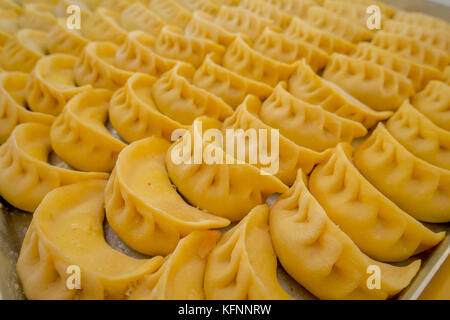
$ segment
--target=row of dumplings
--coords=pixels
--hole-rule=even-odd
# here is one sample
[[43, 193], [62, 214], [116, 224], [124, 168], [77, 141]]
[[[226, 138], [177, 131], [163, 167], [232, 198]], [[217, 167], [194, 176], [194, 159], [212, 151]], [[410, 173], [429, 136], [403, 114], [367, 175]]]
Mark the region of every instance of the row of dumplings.
[[[41, 45], [41, 54], [27, 71], [19, 68], [31, 59], [13, 62], [0, 77], [4, 127], [0, 128], [4, 144], [0, 148], [0, 194], [13, 205], [26, 211], [36, 211], [17, 267], [28, 298], [229, 298], [280, 299], [289, 297], [276, 280], [276, 260], [272, 245], [285, 271], [319, 298], [387, 298], [396, 294], [409, 283], [419, 269], [419, 260], [402, 269], [374, 261], [402, 261], [437, 244], [445, 235], [433, 233], [412, 217], [429, 222], [447, 222], [450, 203], [447, 111], [450, 91], [441, 70], [448, 64], [448, 48], [441, 47], [442, 32], [421, 35], [420, 46], [407, 47], [415, 41], [403, 42], [411, 14], [396, 13], [397, 35], [358, 28], [344, 15], [345, 1], [323, 1], [321, 8], [313, 1], [231, 1], [222, 7], [213, 1], [170, 1], [131, 2], [107, 1], [101, 4], [117, 12], [99, 8], [92, 13], [87, 7], [83, 13], [91, 23], [78, 34], [65, 29], [62, 20], [47, 30], [20, 30], [3, 46], [2, 65]], [[203, 128], [280, 129], [280, 169], [275, 176], [264, 176], [252, 165], [176, 165], [169, 155], [172, 150], [190, 142], [183, 138], [172, 145], [167, 141], [175, 129], [195, 130], [194, 119], [203, 122]], [[103, 205], [110, 225], [123, 241], [137, 251], [153, 256], [171, 254], [163, 261], [157, 257], [144, 262], [119, 255], [104, 243], [102, 231]], [[92, 295], [64, 289], [66, 265], [81, 265], [89, 276], [82, 288], [92, 288]], [[366, 267], [377, 263], [386, 274], [380, 290], [367, 290]], [[92, 251], [80, 256], [78, 239], [93, 236], [79, 233], [89, 229], [98, 231]], [[368, 139], [354, 151], [348, 144], [391, 116], [386, 125], [379, 124]], [[224, 235], [216, 247], [217, 233], [207, 229], [220, 228], [240, 219], [240, 223]], [[191, 260], [192, 284], [180, 279], [183, 263]], [[51, 150], [72, 167], [64, 169], [49, 164]], [[102, 254], [112, 269], [106, 271], [92, 263], [94, 254]], [[283, 194], [270, 211], [263, 203], [273, 192]], [[89, 228], [75, 229], [65, 212]], [[107, 120], [128, 145], [111, 134]], [[383, 6], [383, 13], [390, 18], [395, 12]], [[123, 264], [130, 266], [129, 272], [114, 267]], [[60, 38], [54, 52], [48, 44]], [[59, 229], [76, 236], [62, 238]], [[35, 32], [40, 32], [42, 41], [36, 42]], [[11, 42], [19, 43], [12, 55]], [[443, 27], [432, 18], [428, 24]], [[94, 214], [86, 215], [86, 209], [92, 207]], [[178, 26], [170, 26], [164, 21], [174, 21]], [[413, 108], [405, 99], [412, 97]], [[57, 252], [65, 250], [64, 260]]]

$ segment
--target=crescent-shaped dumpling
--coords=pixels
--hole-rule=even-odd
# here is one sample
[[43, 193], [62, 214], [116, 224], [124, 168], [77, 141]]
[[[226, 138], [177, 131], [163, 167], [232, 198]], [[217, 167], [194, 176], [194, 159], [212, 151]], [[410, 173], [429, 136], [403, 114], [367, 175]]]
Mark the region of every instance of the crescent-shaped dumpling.
[[83, 180], [102, 179], [107, 179], [109, 175], [105, 173], [87, 172], [79, 172], [53, 166], [48, 163], [49, 154], [52, 150], [50, 144], [50, 127], [42, 124], [34, 123], [25, 123], [16, 127], [5, 144], [0, 147], [0, 194], [4, 199], [17, 208], [30, 212], [34, 211], [45, 195], [52, 190], [61, 186], [72, 184]]
[[163, 19], [163, 20], [171, 23], [176, 25], [181, 28], [184, 28], [188, 23], [191, 18], [192, 14], [189, 10], [185, 8], [175, 0], [149, 0], [148, 3], [149, 8], [153, 10], [159, 14]]
[[332, 82], [326, 80], [319, 76], [303, 60], [298, 63], [298, 68], [289, 79], [287, 89], [293, 95], [302, 100], [311, 104], [319, 105], [326, 110], [334, 113], [342, 117], [362, 123], [366, 128], [370, 128], [374, 126], [380, 121], [386, 119], [393, 114], [389, 111], [375, 111], [346, 92], [337, 85]]
[[277, 276], [277, 259], [271, 241], [268, 224], [269, 216], [269, 207], [265, 204], [257, 206], [250, 211], [247, 216], [234, 227], [225, 233], [209, 256], [206, 267], [204, 287], [207, 299], [222, 300], [287, 300], [291, 298], [278, 283]]
[[445, 237], [444, 233], [434, 233], [398, 207], [367, 181], [355, 167], [351, 161], [352, 149], [349, 144], [339, 144], [331, 155], [313, 170], [310, 176], [309, 185], [311, 192], [327, 213], [329, 218], [347, 234], [364, 253], [375, 259], [382, 261], [403, 261], [438, 244]]
[[355, 165], [370, 182], [400, 207], [418, 220], [429, 222], [450, 222], [450, 170], [435, 166], [417, 157], [411, 153], [394, 138], [381, 122], [371, 136], [356, 148], [354, 157]]
[[135, 289], [127, 299], [134, 300], [201, 300], [205, 299], [204, 286], [204, 276], [207, 258], [211, 250], [215, 247], [217, 240], [220, 236], [220, 231], [195, 231], [181, 239], [173, 253], [167, 256], [162, 266], [155, 273], [148, 275], [142, 280], [138, 282]]
[[[306, 179], [300, 170], [296, 182], [286, 193], [282, 194], [270, 211], [270, 232], [275, 251], [284, 269], [299, 283], [320, 299], [385, 299], [395, 295], [409, 284], [420, 268], [420, 260], [415, 261], [406, 266], [398, 267], [376, 261], [371, 259], [360, 251], [353, 241], [330, 220], [325, 211], [307, 189], [306, 184]], [[379, 271], [380, 281], [380, 288], [370, 288], [372, 271], [369, 267]]]
[[214, 0], [178, 0], [176, 1], [189, 10], [191, 10], [193, 13], [198, 12], [204, 12], [209, 14], [214, 15], [219, 11], [220, 5]]
[[109, 102], [111, 97], [111, 92], [103, 89], [97, 89], [80, 93], [70, 100], [63, 110], [62, 114], [58, 116], [51, 128], [50, 136], [52, 147], [59, 157], [76, 169], [86, 171], [103, 171], [108, 172], [113, 169], [119, 153], [125, 147], [124, 143], [114, 137], [109, 132], [105, 125], [108, 115]]
[[138, 30], [144, 31], [156, 36], [158, 35], [164, 25], [166, 24], [162, 18], [158, 14], [147, 7], [144, 3], [136, 2], [131, 2], [120, 14], [120, 25], [129, 31]]
[[393, 136], [398, 141], [413, 154], [434, 165], [450, 170], [450, 132], [441, 128], [436, 125], [423, 114], [411, 105], [409, 101], [405, 101], [401, 108], [389, 120], [386, 124], [386, 127]]
[[[278, 143], [278, 159], [279, 168], [275, 174], [284, 184], [291, 185], [294, 181], [295, 175], [299, 168], [309, 173], [315, 165], [321, 161], [326, 156], [326, 151], [320, 152], [314, 150], [300, 145], [291, 140], [283, 135], [283, 130], [278, 135], [278, 140], [274, 141]], [[267, 150], [273, 150], [274, 142], [271, 137], [275, 130], [279, 130], [271, 127], [269, 122], [264, 122], [260, 117], [262, 113], [263, 106], [260, 101], [254, 96], [247, 96], [243, 103], [238, 107], [233, 115], [224, 121], [223, 127], [223, 131], [230, 129], [234, 130], [235, 137], [239, 135], [239, 130], [250, 130], [254, 132], [258, 141], [265, 141], [264, 135], [260, 133], [261, 129], [267, 136]], [[251, 161], [253, 151], [248, 150], [246, 153], [246, 161], [262, 169], [270, 170], [273, 163], [265, 164], [260, 161]], [[260, 147], [258, 142], [256, 152], [265, 152]], [[300, 126], [297, 130], [301, 130]]]
[[66, 19], [60, 18], [54, 26], [50, 30], [48, 34], [47, 41], [48, 51], [51, 53], [59, 53], [70, 54], [78, 57], [82, 55], [81, 54], [84, 48], [89, 42], [87, 38], [83, 36], [82, 31], [75, 29], [72, 30], [66, 27]]
[[107, 186], [105, 193], [105, 205], [107, 217], [111, 226], [123, 241], [137, 251], [151, 255], [160, 254], [164, 255], [173, 251], [180, 238], [195, 230], [218, 228], [227, 226], [230, 222], [226, 219], [215, 216], [191, 206], [185, 202], [172, 185], [165, 167], [165, 159], [170, 143], [160, 138], [152, 137], [130, 144], [121, 153]]
[[56, 118], [50, 115], [38, 112], [33, 112], [27, 109], [25, 94], [25, 89], [28, 78], [27, 74], [19, 72], [5, 72], [0, 74], [0, 144], [4, 143], [10, 135], [16, 126], [22, 123], [33, 122], [42, 123], [50, 126]]
[[[104, 239], [103, 228], [104, 213], [103, 204], [103, 193], [106, 180], [93, 180], [59, 188], [51, 192], [40, 205], [34, 215], [21, 249], [17, 265], [17, 271], [26, 295], [28, 299], [124, 299], [137, 282], [146, 276], [156, 271], [163, 261], [163, 257], [156, 257], [149, 259], [134, 259], [111, 248]], [[79, 268], [80, 274], [80, 288], [68, 289], [67, 284], [72, 271], [68, 267]]]
[[316, 105], [312, 105], [297, 98], [287, 91], [284, 84], [279, 84], [274, 90], [271, 96], [266, 99], [259, 110], [259, 116], [264, 122], [272, 127], [279, 129], [282, 134], [297, 144], [320, 152], [335, 146], [340, 142], [350, 142], [355, 138], [361, 137], [367, 135], [367, 130], [361, 123], [344, 118], [329, 112]]
[[[226, 154], [223, 148], [215, 143], [206, 141], [204, 135], [207, 130], [211, 129], [210, 133], [220, 134], [221, 123], [217, 120], [205, 117], [201, 117], [195, 121], [188, 132], [170, 147], [166, 157], [166, 166], [171, 180], [179, 191], [192, 205], [216, 215], [235, 221], [243, 218], [254, 206], [264, 203], [269, 195], [286, 190], [287, 186], [276, 177], [265, 173], [254, 166], [237, 160], [230, 154]], [[197, 159], [200, 154], [201, 159]]]
[[157, 79], [149, 75], [141, 73], [136, 73], [129, 78], [124, 86], [116, 91], [111, 98], [109, 110], [109, 118], [113, 126], [125, 141], [131, 142], [145, 138], [153, 135], [171, 141], [172, 132], [177, 129], [185, 129], [189, 128], [172, 119], [160, 112], [152, 98], [152, 88]]
[[99, 7], [82, 23], [82, 29], [83, 33], [89, 40], [96, 41], [104, 41], [113, 42], [119, 45], [125, 41], [126, 35], [126, 31], [120, 26], [119, 21], [119, 14], [105, 7]]
[[278, 7], [270, 4], [265, 1], [253, 0], [240, 0], [239, 6], [256, 14], [267, 19], [271, 20], [273, 24], [282, 29], [286, 28], [289, 25], [292, 18], [292, 15], [279, 9]]
[[27, 29], [23, 29], [15, 33], [4, 45], [0, 53], [0, 63], [2, 68], [8, 71], [12, 71], [31, 72], [38, 60], [45, 55], [47, 44], [47, 33], [42, 31]]
[[49, 3], [42, 2], [40, 3], [28, 3], [24, 4], [24, 9], [18, 20], [19, 24], [22, 29], [26, 29], [41, 30], [47, 32], [56, 24], [57, 20], [53, 13], [53, 6]]
[[195, 70], [192, 66], [188, 66], [180, 64], [175, 66], [169, 71], [162, 75], [152, 86], [152, 96], [159, 110], [170, 118], [185, 125], [190, 125], [199, 116], [206, 116], [217, 119], [222, 121], [233, 113], [233, 109], [221, 99], [203, 88], [199, 88], [192, 84], [192, 80]]
[[31, 74], [26, 87], [26, 96], [29, 108], [34, 111], [50, 114], [55, 116], [59, 114], [70, 99], [77, 94], [93, 87], [89, 84], [79, 87], [76, 83], [73, 70], [78, 60], [76, 57], [64, 54], [53, 54], [44, 57], [39, 60], [35, 66]]

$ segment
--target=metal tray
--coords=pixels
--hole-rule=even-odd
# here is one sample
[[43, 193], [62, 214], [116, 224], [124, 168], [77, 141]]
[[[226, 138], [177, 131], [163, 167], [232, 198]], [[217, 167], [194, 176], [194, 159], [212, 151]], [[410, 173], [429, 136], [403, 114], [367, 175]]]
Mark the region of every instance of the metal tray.
[[[32, 218], [32, 214], [23, 212], [12, 207], [0, 197], [0, 299], [25, 299], [15, 268], [16, 263], [25, 234]], [[422, 261], [421, 269], [410, 285], [395, 298], [405, 300], [416, 300], [450, 254], [450, 224], [424, 224], [434, 231], [446, 231], [448, 236], [436, 247], [397, 265], [406, 264], [419, 257]], [[418, 11], [434, 15], [450, 22], [450, 0], [387, 0], [382, 2], [411, 11]], [[288, 275], [280, 266], [278, 272], [279, 281], [288, 293], [296, 299], [305, 300], [317, 299]], [[106, 241], [115, 249], [136, 258], [144, 258], [145, 256], [131, 249], [120, 240], [106, 222], [104, 228]], [[52, 164], [68, 167], [53, 155]], [[110, 126], [109, 129], [114, 135], [118, 136]]]

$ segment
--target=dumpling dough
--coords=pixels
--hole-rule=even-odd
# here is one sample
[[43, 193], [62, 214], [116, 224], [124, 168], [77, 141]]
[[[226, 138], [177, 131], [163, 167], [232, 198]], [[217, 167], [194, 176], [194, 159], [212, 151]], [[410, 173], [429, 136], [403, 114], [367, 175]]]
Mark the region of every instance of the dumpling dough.
[[283, 289], [277, 281], [277, 260], [271, 242], [268, 223], [269, 213], [268, 205], [258, 205], [250, 211], [246, 217], [230, 230], [225, 233], [211, 253], [207, 262], [204, 287], [207, 299], [234, 300], [287, 300], [291, 298]]
[[57, 117], [51, 129], [50, 137], [52, 146], [55, 151], [63, 160], [76, 169], [86, 171], [103, 171], [108, 172], [113, 169], [119, 153], [125, 147], [124, 143], [113, 137], [105, 126], [108, 115], [109, 102], [111, 97], [111, 92], [103, 89], [96, 89], [87, 91], [79, 94], [70, 100], [64, 109], [61, 115]]
[[201, 300], [205, 299], [204, 286], [204, 276], [207, 259], [210, 252], [215, 246], [220, 235], [220, 231], [195, 231], [180, 240], [174, 252], [165, 258], [164, 264], [155, 273], [148, 275], [137, 283], [136, 287], [128, 298], [131, 300]]
[[437, 167], [416, 157], [392, 137], [392, 136], [381, 122], [371, 136], [356, 149], [354, 157], [355, 164], [365, 177], [376, 187], [400, 207], [418, 220], [429, 222], [450, 222], [450, 170]]
[[[243, 218], [254, 206], [265, 202], [266, 198], [273, 193], [282, 192], [288, 188], [276, 177], [271, 175], [263, 174], [258, 168], [246, 163], [239, 163], [233, 158], [225, 154], [221, 146], [203, 139], [204, 132], [209, 129], [215, 129], [219, 131], [221, 126], [220, 122], [211, 118], [201, 117], [195, 121], [187, 133], [170, 147], [166, 157], [166, 166], [171, 180], [180, 192], [192, 205], [216, 215], [235, 221]], [[222, 164], [205, 161], [207, 155], [215, 155], [219, 156]], [[194, 141], [202, 141], [202, 159], [196, 159], [195, 154], [200, 146]], [[230, 165], [228, 160], [232, 160]]]
[[[36, 211], [23, 243], [17, 265], [17, 271], [26, 295], [28, 299], [63, 299], [67, 300], [90, 299], [124, 299], [137, 282], [145, 276], [156, 271], [163, 261], [163, 257], [156, 257], [149, 259], [137, 259], [131, 258], [111, 248], [104, 239], [103, 230], [104, 211], [103, 206], [103, 192], [106, 180], [93, 180], [59, 188], [49, 193]], [[80, 267], [81, 289], [68, 289], [66, 283], [71, 274], [66, 272], [69, 266]]]
[[131, 144], [121, 152], [115, 168], [109, 180], [105, 193], [105, 207], [108, 220], [111, 226], [123, 241], [137, 251], [151, 255], [160, 254], [164, 255], [172, 252], [180, 239], [194, 230], [198, 230], [224, 227], [230, 224], [229, 220], [209, 214], [191, 206], [185, 202], [173, 187], [169, 179], [165, 164], [165, 159], [170, 143], [160, 138], [152, 137]]
[[331, 155], [314, 169], [310, 176], [309, 183], [309, 188], [314, 196], [327, 213], [330, 219], [340, 227], [355, 243], [364, 253], [375, 259], [382, 261], [402, 261], [414, 255], [424, 251], [438, 244], [444, 237], [445, 233], [435, 234], [398, 207], [375, 188], [362, 176], [354, 166], [351, 160], [353, 148], [348, 144], [339, 144]]
[[61, 186], [72, 184], [83, 180], [100, 179], [107, 179], [109, 175], [105, 173], [87, 172], [80, 172], [61, 168], [50, 165], [47, 161], [50, 153], [52, 150], [50, 144], [50, 128], [46, 125], [35, 123], [25, 123], [16, 127], [5, 144], [0, 147], [0, 195], [12, 205], [22, 210], [33, 212], [46, 194], [52, 190]]
[[[327, 214], [307, 189], [305, 176], [299, 171], [296, 182], [286, 193], [282, 194], [272, 208], [270, 214], [270, 232], [276, 253], [284, 269], [299, 283], [320, 299], [384, 299], [394, 296], [409, 284], [420, 268], [420, 259], [404, 267], [397, 267], [375, 261], [364, 255], [346, 234], [328, 218]], [[369, 278], [373, 273], [368, 272], [370, 266], [378, 267], [380, 271], [380, 289], [368, 289], [368, 283], [372, 284]]]

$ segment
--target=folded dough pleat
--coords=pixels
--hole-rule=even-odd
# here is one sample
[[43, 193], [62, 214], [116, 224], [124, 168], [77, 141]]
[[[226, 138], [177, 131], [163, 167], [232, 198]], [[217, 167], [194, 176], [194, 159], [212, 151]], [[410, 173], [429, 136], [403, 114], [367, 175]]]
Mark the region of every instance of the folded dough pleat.
[[[324, 0], [322, 6], [324, 8], [332, 12], [337, 15], [355, 22], [364, 27], [368, 26], [367, 25], [367, 21], [369, 16], [367, 12], [368, 5], [363, 3], [359, 3], [356, 1], [329, 0]], [[384, 22], [389, 19], [381, 10], [380, 15], [381, 28], [383, 28]]]
[[405, 22], [412, 25], [421, 27], [425, 27], [431, 30], [444, 30], [448, 34], [450, 31], [450, 25], [445, 21], [433, 16], [418, 12], [398, 11], [394, 18], [395, 21]]
[[212, 15], [216, 15], [220, 8], [220, 5], [214, 0], [175, 0], [179, 3], [184, 7], [193, 12], [193, 14], [196, 12], [203, 12]]
[[214, 23], [233, 33], [238, 35], [247, 41], [254, 41], [263, 31], [267, 26], [272, 26], [272, 22], [271, 20], [260, 16], [254, 13], [239, 7], [222, 5], [214, 20]]
[[75, 80], [78, 85], [85, 85], [90, 84], [95, 88], [101, 88], [114, 91], [123, 86], [128, 79], [134, 73], [118, 68], [115, 64], [115, 60], [114, 58], [119, 48], [117, 45], [111, 42], [90, 42], [84, 49], [82, 54], [74, 68]]
[[55, 115], [60, 114], [66, 104], [72, 97], [81, 92], [88, 90], [93, 87], [89, 84], [81, 86], [76, 85], [75, 76], [73, 70], [78, 61], [76, 57], [64, 54], [53, 54], [44, 57], [39, 60], [35, 66], [31, 74], [26, 87], [26, 97], [29, 108], [34, 111]]
[[400, 207], [418, 220], [429, 222], [450, 222], [450, 170], [437, 167], [416, 157], [398, 142], [389, 132], [381, 122], [371, 136], [356, 149], [354, 157], [355, 165], [370, 182]]
[[361, 41], [367, 41], [372, 39], [373, 33], [365, 26], [360, 25], [357, 21], [351, 20], [342, 16], [338, 15], [331, 11], [319, 6], [314, 6], [309, 8], [305, 20], [320, 29], [333, 34], [346, 40], [353, 43], [357, 43]]
[[180, 29], [174, 26], [164, 26], [159, 34], [154, 45], [154, 51], [159, 54], [167, 58], [179, 60], [191, 64], [196, 68], [200, 66], [207, 55], [211, 53], [216, 61], [220, 61], [225, 51], [224, 47], [212, 41], [203, 38], [199, 38], [184, 34], [182, 29]]
[[[275, 251], [284, 269], [299, 283], [320, 299], [385, 299], [395, 295], [409, 284], [420, 268], [420, 260], [415, 261], [406, 266], [398, 267], [376, 261], [371, 259], [360, 251], [353, 241], [335, 224], [328, 217], [325, 211], [307, 189], [305, 176], [299, 171], [296, 182], [288, 191], [281, 195], [270, 211], [270, 232]], [[380, 282], [380, 288], [369, 289], [369, 284], [373, 284], [371, 279], [374, 275], [369, 266], [379, 270]]]
[[233, 113], [233, 109], [221, 99], [213, 94], [202, 88], [198, 88], [192, 84], [192, 80], [195, 70], [193, 67], [179, 64], [175, 66], [169, 71], [161, 76], [153, 85], [152, 90], [152, 96], [159, 110], [172, 119], [185, 125], [190, 125], [197, 117], [205, 115], [222, 121]]
[[114, 93], [110, 101], [109, 110], [109, 119], [112, 125], [123, 139], [130, 143], [153, 135], [171, 141], [172, 132], [178, 129], [186, 129], [189, 128], [161, 113], [156, 106], [152, 98], [152, 88], [157, 79], [147, 74], [140, 73], [136, 73], [128, 79], [125, 85]]
[[372, 41], [374, 45], [386, 50], [391, 51], [400, 55], [417, 63], [431, 66], [439, 70], [443, 70], [448, 65], [450, 61], [448, 53], [442, 50], [413, 39], [384, 31], [381, 31], [376, 33]]
[[126, 30], [121, 27], [119, 23], [120, 15], [116, 12], [105, 7], [100, 7], [95, 10], [95, 12], [82, 22], [82, 27], [83, 35], [92, 41], [105, 41], [112, 42], [118, 45], [122, 44], [125, 41], [127, 33]]
[[21, 14], [18, 19], [21, 29], [28, 29], [39, 30], [47, 32], [57, 23], [57, 20], [53, 13], [53, 5], [48, 3], [42, 2], [40, 3], [26, 3]]
[[163, 265], [155, 273], [146, 276], [136, 284], [135, 290], [129, 295], [128, 299], [133, 300], [205, 300], [204, 285], [204, 276], [207, 259], [210, 252], [215, 246], [220, 235], [220, 231], [195, 231], [180, 240], [174, 252], [165, 258]]
[[268, 196], [276, 192], [282, 192], [288, 188], [276, 177], [265, 173], [252, 165], [238, 161], [231, 154], [226, 154], [219, 140], [213, 143], [204, 136], [204, 132], [220, 135], [221, 122], [204, 116], [195, 121], [188, 132], [180, 139], [172, 145], [167, 153], [166, 166], [171, 180], [177, 189], [190, 204], [218, 216], [224, 217], [233, 221], [240, 220], [256, 205], [264, 203]]
[[4, 143], [9, 137], [16, 126], [22, 123], [33, 122], [51, 125], [55, 119], [55, 117], [50, 115], [38, 112], [33, 112], [27, 109], [27, 104], [25, 98], [25, 89], [28, 78], [27, 74], [19, 72], [6, 72], [0, 74], [0, 144]]
[[367, 181], [358, 171], [353, 164], [351, 159], [353, 150], [349, 144], [339, 144], [331, 155], [312, 171], [309, 181], [309, 187], [312, 193], [326, 212], [329, 218], [345, 232], [365, 254], [379, 261], [403, 261], [438, 244], [445, 237], [444, 233], [434, 233], [425, 227], [419, 222], [398, 207]]
[[260, 109], [258, 115], [264, 122], [274, 128], [279, 129], [282, 134], [297, 144], [314, 150], [320, 152], [335, 146], [340, 142], [350, 142], [355, 138], [361, 137], [367, 134], [366, 128], [358, 122], [346, 119], [329, 112], [319, 106], [310, 104], [299, 99], [292, 95], [285, 89], [283, 84], [279, 84], [274, 90], [271, 96], [265, 100]]
[[[267, 0], [266, 2], [289, 14], [294, 15], [298, 17], [304, 18], [309, 8], [318, 4], [315, 0], [300, 0], [302, 1], [294, 0]], [[294, 19], [294, 17], [291, 18]]]
[[90, 41], [84, 36], [80, 30], [75, 29], [71, 30], [66, 27], [66, 19], [58, 19], [57, 23], [51, 28], [48, 34], [47, 41], [48, 51], [51, 53], [59, 53], [70, 54], [78, 57], [82, 55], [81, 54], [84, 48]]
[[105, 125], [108, 117], [109, 102], [111, 98], [111, 92], [103, 89], [85, 91], [77, 95], [68, 102], [63, 111], [56, 119], [51, 128], [50, 138], [53, 149], [63, 160], [76, 169], [86, 171], [103, 171], [107, 172], [112, 171], [120, 151], [125, 147], [125, 144], [111, 135]]
[[185, 8], [176, 1], [174, 0], [149, 0], [148, 3], [149, 8], [153, 10], [162, 17], [164, 21], [168, 23], [177, 25], [179, 27], [184, 29], [189, 22], [192, 16], [192, 14], [189, 10]]
[[323, 73], [323, 78], [335, 83], [344, 90], [359, 100], [375, 110], [380, 111], [396, 110], [404, 101], [415, 94], [411, 80], [400, 74], [385, 67], [369, 61], [365, 61], [335, 53], [331, 55], [331, 62], [328, 64]]
[[221, 218], [202, 211], [187, 204], [172, 186], [165, 165], [165, 159], [170, 143], [160, 138], [150, 137], [130, 145], [122, 151], [105, 191], [105, 206], [108, 222], [122, 240], [134, 249], [145, 254], [154, 255], [160, 254], [165, 255], [172, 252], [180, 239], [193, 231], [224, 227], [230, 223], [227, 219]]
[[38, 60], [44, 56], [47, 46], [47, 33], [42, 31], [27, 29], [22, 29], [13, 35], [5, 44], [0, 53], [1, 54], [0, 59], [1, 67], [7, 71], [12, 71], [31, 72]]
[[405, 101], [401, 108], [393, 115], [386, 124], [386, 127], [395, 139], [413, 154], [430, 163], [445, 169], [450, 170], [450, 132], [441, 128], [436, 125], [423, 114], [412, 106], [408, 101]]
[[114, 58], [114, 64], [118, 67], [127, 71], [147, 73], [151, 75], [159, 77], [160, 76], [171, 69], [177, 64], [181, 64], [190, 65], [181, 61], [167, 58], [156, 53], [154, 47], [156, 40], [153, 36], [137, 29], [137, 31], [128, 32], [125, 42], [118, 48]]
[[277, 32], [270, 28], [266, 28], [262, 34], [254, 41], [253, 48], [270, 57], [273, 59], [282, 61], [286, 63], [294, 63], [299, 60], [304, 59], [311, 67], [316, 72], [323, 69], [326, 66], [330, 59], [329, 55], [321, 49], [305, 41], [298, 39], [290, 39], [282, 34]]
[[[255, 146], [256, 150], [251, 150], [249, 146], [246, 146], [246, 151], [245, 158], [247, 163], [251, 163], [262, 170], [271, 170], [272, 163], [266, 164], [260, 162], [258, 158], [255, 164], [251, 161], [253, 153], [260, 154], [264, 151], [259, 144], [264, 138], [260, 130], [265, 130], [264, 134], [269, 137], [275, 129], [271, 127], [268, 123], [263, 122], [260, 118], [263, 108], [260, 101], [255, 96], [248, 96], [232, 116], [224, 121], [222, 132], [232, 128], [237, 136], [239, 130], [251, 130], [255, 132], [255, 136], [258, 141], [258, 146]], [[284, 136], [282, 131], [275, 143], [278, 143], [278, 155], [277, 159], [279, 167], [277, 172], [273, 174], [280, 179], [284, 184], [291, 185], [294, 181], [295, 175], [299, 168], [309, 173], [316, 164], [323, 160], [327, 152], [319, 152], [304, 146], [297, 144]], [[267, 137], [267, 150], [272, 150], [273, 140]]]
[[30, 212], [34, 211], [46, 194], [52, 190], [61, 186], [72, 184], [83, 180], [102, 179], [106, 179], [109, 175], [105, 173], [87, 172], [78, 172], [53, 166], [48, 163], [49, 154], [52, 150], [50, 144], [50, 127], [42, 124], [34, 123], [25, 123], [16, 127], [7, 141], [0, 148], [0, 195], [12, 205], [22, 210]]
[[127, 6], [120, 14], [120, 19], [119, 17], [120, 25], [128, 31], [140, 30], [149, 33], [154, 36], [158, 35], [162, 28], [166, 23], [159, 15], [148, 8], [142, 3], [138, 2], [134, 2]]
[[424, 89], [413, 97], [412, 104], [432, 121], [439, 126], [446, 130], [450, 131], [450, 83], [446, 83], [439, 81], [431, 81]]
[[243, 38], [238, 37], [227, 49], [223, 58], [223, 66], [229, 69], [241, 74], [242, 76], [251, 78], [257, 81], [263, 82], [273, 87], [277, 85], [280, 81], [284, 81], [288, 80], [289, 76], [294, 72], [297, 67], [297, 63], [293, 64], [287, 64], [270, 58], [253, 49]]
[[203, 63], [196, 71], [191, 82], [196, 86], [205, 89], [219, 97], [234, 109], [240, 105], [248, 95], [255, 95], [261, 100], [263, 100], [271, 94], [272, 88], [268, 85], [262, 82], [256, 81], [252, 79], [241, 76], [240, 74], [223, 67], [213, 61], [212, 56], [208, 55], [203, 62]]
[[208, 257], [205, 274], [204, 286], [207, 299], [222, 300], [288, 300], [292, 299], [279, 284], [277, 278], [277, 259], [271, 243], [268, 224], [269, 214], [269, 207], [265, 204], [254, 207], [242, 221], [234, 227], [225, 233]]
[[304, 20], [296, 17], [293, 17], [290, 24], [283, 32], [286, 36], [292, 39], [300, 39], [307, 42], [312, 44], [330, 54], [334, 52], [345, 54], [352, 54], [355, 50], [355, 45], [352, 43], [342, 38], [318, 28]]
[[194, 11], [192, 17], [185, 29], [185, 34], [195, 37], [204, 38], [210, 40], [219, 44], [226, 47], [232, 43], [236, 39], [237, 35], [234, 33], [229, 31], [220, 25], [215, 23], [213, 17], [203, 12], [199, 11]]
[[419, 64], [407, 59], [400, 55], [373, 45], [369, 43], [359, 43], [356, 51], [353, 56], [356, 58], [372, 62], [385, 67], [403, 75], [412, 81], [415, 90], [420, 91], [426, 86], [429, 81], [442, 79], [441, 73], [435, 68], [427, 65]]
[[286, 28], [290, 24], [292, 17], [290, 14], [285, 12], [270, 4], [265, 1], [253, 0], [242, 0], [239, 2], [239, 6], [256, 14], [265, 18], [269, 19], [278, 27], [282, 29]]
[[393, 114], [389, 111], [375, 111], [349, 94], [332, 82], [326, 80], [319, 76], [307, 65], [305, 61], [300, 61], [298, 65], [297, 69], [287, 82], [287, 90], [296, 97], [308, 103], [321, 106], [322, 108], [339, 116], [362, 123], [366, 128], [370, 128], [374, 126], [380, 121], [386, 119]]
[[[36, 210], [22, 246], [17, 265], [17, 271], [26, 295], [27, 299], [63, 299], [67, 300], [92, 299], [124, 299], [129, 291], [139, 280], [156, 271], [163, 261], [163, 257], [156, 257], [149, 259], [135, 259], [127, 256], [111, 248], [104, 239], [103, 230], [104, 211], [103, 206], [103, 192], [106, 180], [93, 180], [59, 188], [51, 192]], [[79, 267], [81, 289], [68, 289], [66, 283], [71, 275], [70, 267]]]

